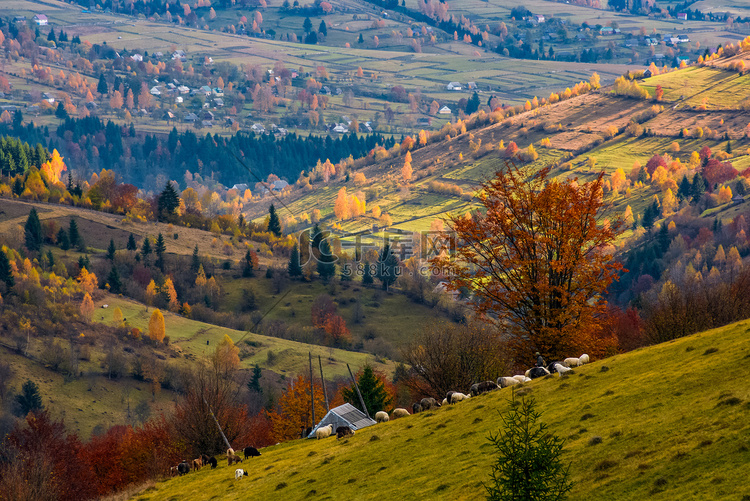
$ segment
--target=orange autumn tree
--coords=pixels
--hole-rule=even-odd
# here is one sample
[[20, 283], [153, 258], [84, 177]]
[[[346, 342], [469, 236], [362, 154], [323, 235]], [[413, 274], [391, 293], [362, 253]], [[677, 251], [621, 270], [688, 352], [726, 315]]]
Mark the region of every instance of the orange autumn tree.
[[549, 178], [549, 167], [536, 171], [507, 162], [505, 168], [496, 172], [495, 177], [484, 184], [480, 199], [483, 209], [470, 217], [450, 216], [449, 222], [458, 243], [454, 259], [438, 258], [437, 262], [451, 273], [449, 288], [456, 291], [465, 288], [473, 292], [473, 305], [481, 316], [497, 319], [510, 336], [510, 341], [519, 362], [538, 351], [548, 360], [580, 355], [585, 350], [596, 353], [596, 342], [592, 338], [597, 316], [603, 314], [607, 302], [601, 297], [622, 268], [607, 250], [624, 228], [621, 220], [605, 222], [600, 220], [603, 204], [603, 173], [591, 182], [579, 185], [575, 179], [561, 180]]
[[[310, 389], [310, 379], [301, 375], [289, 383], [280, 398], [277, 410], [267, 411], [267, 415], [271, 423], [272, 435], [277, 442], [300, 438], [302, 431], [318, 423], [312, 423]], [[322, 389], [319, 385], [314, 384], [315, 417], [318, 422], [325, 414], [325, 402]]]
[[155, 309], [152, 314], [149, 321], [148, 328], [148, 332], [150, 339], [157, 342], [161, 342], [165, 337], [165, 321], [163, 315], [159, 309]]

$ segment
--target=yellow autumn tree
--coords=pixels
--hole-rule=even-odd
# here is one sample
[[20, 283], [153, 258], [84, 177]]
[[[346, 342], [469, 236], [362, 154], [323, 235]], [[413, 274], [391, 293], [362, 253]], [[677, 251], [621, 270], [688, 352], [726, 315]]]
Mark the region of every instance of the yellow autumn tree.
[[404, 181], [404, 182], [408, 183], [412, 180], [413, 170], [410, 162], [405, 162], [404, 165], [401, 170], [401, 174]]
[[677, 207], [679, 202], [673, 194], [672, 189], [667, 189], [667, 190], [662, 200], [662, 216], [666, 217], [674, 213]]
[[199, 268], [195, 282], [196, 287], [202, 288], [206, 286], [207, 280], [205, 272], [203, 268], [202, 263]]
[[145, 295], [146, 297], [146, 304], [150, 306], [152, 305], [158, 291], [154, 280], [153, 278], [147, 286]]
[[114, 308], [113, 317], [113, 321], [115, 326], [117, 327], [121, 327], [124, 323], [124, 317], [122, 311], [119, 307]]
[[158, 342], [162, 342], [164, 338], [166, 333], [165, 326], [165, 321], [163, 315], [159, 309], [155, 309], [152, 314], [149, 321], [148, 328], [148, 334], [150, 339]]
[[632, 209], [629, 204], [625, 210], [622, 217], [624, 225], [627, 227], [631, 227], [633, 224], [635, 220], [634, 221], [634, 216], [633, 214]]
[[215, 367], [219, 368], [222, 372], [229, 372], [238, 368], [240, 363], [239, 353], [239, 349], [228, 335], [226, 333], [217, 347], [214, 356], [214, 361]]
[[168, 301], [169, 306], [168, 307], [170, 311], [175, 312], [179, 310], [180, 305], [178, 301], [177, 294], [172, 280], [168, 277], [166, 277], [162, 290]]
[[338, 220], [342, 221], [343, 220], [349, 219], [350, 216], [348, 200], [346, 189], [347, 188], [343, 187], [339, 190], [335, 203], [334, 208], [334, 212]]
[[85, 322], [89, 323], [92, 319], [94, 310], [94, 304], [90, 294], [86, 293], [82, 301], [80, 308], [81, 315]]
[[98, 285], [98, 281], [96, 275], [89, 272], [84, 266], [81, 270], [77, 278], [80, 285], [82, 291], [88, 295], [92, 294]]

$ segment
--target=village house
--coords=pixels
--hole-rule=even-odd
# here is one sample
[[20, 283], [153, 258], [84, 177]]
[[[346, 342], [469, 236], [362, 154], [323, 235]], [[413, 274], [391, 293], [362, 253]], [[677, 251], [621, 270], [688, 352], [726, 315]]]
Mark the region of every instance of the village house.
[[[48, 19], [46, 15], [42, 14], [37, 14], [33, 17], [33, 21], [39, 26], [44, 26], [48, 25]], [[25, 22], [25, 17], [24, 20]]]
[[461, 84], [458, 82], [451, 82], [446, 85], [446, 89], [452, 91], [461, 91], [462, 89]]

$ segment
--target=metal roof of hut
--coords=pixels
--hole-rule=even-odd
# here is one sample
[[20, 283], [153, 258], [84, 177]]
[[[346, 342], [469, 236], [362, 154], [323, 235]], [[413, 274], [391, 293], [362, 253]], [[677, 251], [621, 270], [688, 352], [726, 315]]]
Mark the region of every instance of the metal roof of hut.
[[364, 413], [350, 404], [347, 403], [330, 410], [318, 424], [316, 425], [308, 436], [308, 438], [315, 438], [315, 433], [318, 428], [332, 424], [334, 434], [339, 426], [348, 426], [353, 430], [358, 430], [376, 424], [376, 421], [367, 417]]

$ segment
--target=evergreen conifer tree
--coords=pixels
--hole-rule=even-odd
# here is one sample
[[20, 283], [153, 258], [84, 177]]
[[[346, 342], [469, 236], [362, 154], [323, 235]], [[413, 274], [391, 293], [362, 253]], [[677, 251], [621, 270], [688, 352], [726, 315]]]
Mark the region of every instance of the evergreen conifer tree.
[[113, 265], [107, 279], [107, 283], [109, 284], [110, 288], [110, 292], [118, 294], [120, 293], [122, 288], [122, 284], [120, 276], [116, 266]]
[[496, 462], [492, 465], [491, 480], [484, 486], [487, 491], [487, 500], [495, 501], [563, 501], [572, 487], [569, 477], [570, 466], [564, 466], [561, 460], [561, 454], [564, 441], [548, 431], [548, 426], [538, 421], [541, 415], [536, 409], [534, 399], [526, 398], [518, 402], [514, 397], [509, 409], [502, 417], [503, 424], [499, 432], [488, 437], [496, 452]]
[[126, 248], [127, 248], [128, 251], [135, 251], [137, 248], [137, 246], [134, 235], [131, 233], [129, 236]]
[[321, 242], [319, 247], [320, 251], [319, 257], [317, 259], [317, 270], [318, 274], [323, 281], [328, 282], [335, 273], [335, 257], [332, 253], [331, 247], [327, 239], [323, 239]]
[[116, 249], [113, 238], [112, 240], [111, 238], [110, 241], [107, 252], [107, 259], [111, 261], [113, 261], [115, 257]]
[[362, 284], [365, 285], [370, 285], [374, 283], [374, 282], [369, 262], [365, 260], [364, 265], [362, 280]]
[[[368, 413], [372, 417], [378, 411], [387, 409], [392, 402], [392, 398], [388, 394], [383, 381], [377, 376], [371, 366], [367, 364], [358, 378], [357, 383]], [[362, 410], [360, 401], [355, 388], [352, 384], [352, 387], [342, 388], [341, 393], [345, 401]]]
[[275, 208], [272, 203], [269, 208], [269, 212], [268, 231], [279, 237], [281, 236], [281, 227], [279, 218]]
[[159, 232], [155, 246], [155, 253], [157, 257], [156, 263], [155, 263], [157, 267], [163, 271], [164, 265], [164, 253], [166, 250], [165, 240], [161, 232], [160, 234]]
[[312, 23], [309, 17], [306, 17], [304, 21], [303, 22], [303, 29], [305, 33], [309, 33], [312, 29]]
[[64, 228], [60, 228], [56, 237], [56, 241], [58, 245], [62, 250], [66, 251], [70, 249], [70, 242], [67, 233]]
[[78, 228], [76, 220], [72, 217], [69, 224], [68, 236], [70, 245], [74, 247], [79, 245], [81, 239]]
[[28, 249], [33, 252], [37, 252], [40, 251], [44, 240], [41, 223], [38, 216], [36, 209], [32, 208], [25, 224], [25, 244]]
[[381, 282], [384, 290], [388, 290], [389, 286], [396, 281], [397, 277], [398, 258], [394, 255], [389, 242], [386, 242], [383, 249], [380, 254], [378, 264], [377, 262], [376, 276]]
[[325, 22], [325, 20], [321, 20], [321, 22], [319, 26], [318, 32], [324, 36], [327, 36], [327, 26]]
[[191, 266], [191, 271], [195, 272], [196, 273], [198, 272], [201, 266], [201, 261], [200, 261], [198, 245], [196, 244], [192, 255]]
[[290, 277], [294, 278], [301, 277], [303, 271], [300, 262], [300, 254], [298, 245], [295, 241], [294, 247], [293, 247], [288, 265], [288, 272]]
[[103, 73], [99, 76], [99, 81], [97, 87], [97, 92], [102, 95], [107, 95], [108, 93], [108, 86], [107, 82]]
[[16, 396], [15, 400], [18, 407], [20, 417], [26, 416], [30, 412], [38, 411], [43, 409], [42, 401], [38, 386], [32, 380], [28, 380], [23, 384], [21, 393]]
[[150, 239], [148, 237], [145, 237], [142, 245], [141, 252], [141, 253], [145, 263], [152, 251]]
[[15, 283], [10, 262], [6, 254], [0, 248], [0, 281], [4, 282], [8, 288], [13, 287]]
[[48, 249], [47, 254], [47, 260], [49, 269], [53, 268], [55, 264], [55, 259], [51, 249]]
[[171, 182], [168, 181], [164, 189], [159, 196], [157, 209], [158, 211], [158, 216], [160, 221], [167, 221], [174, 213], [180, 204], [180, 199], [176, 191]]

